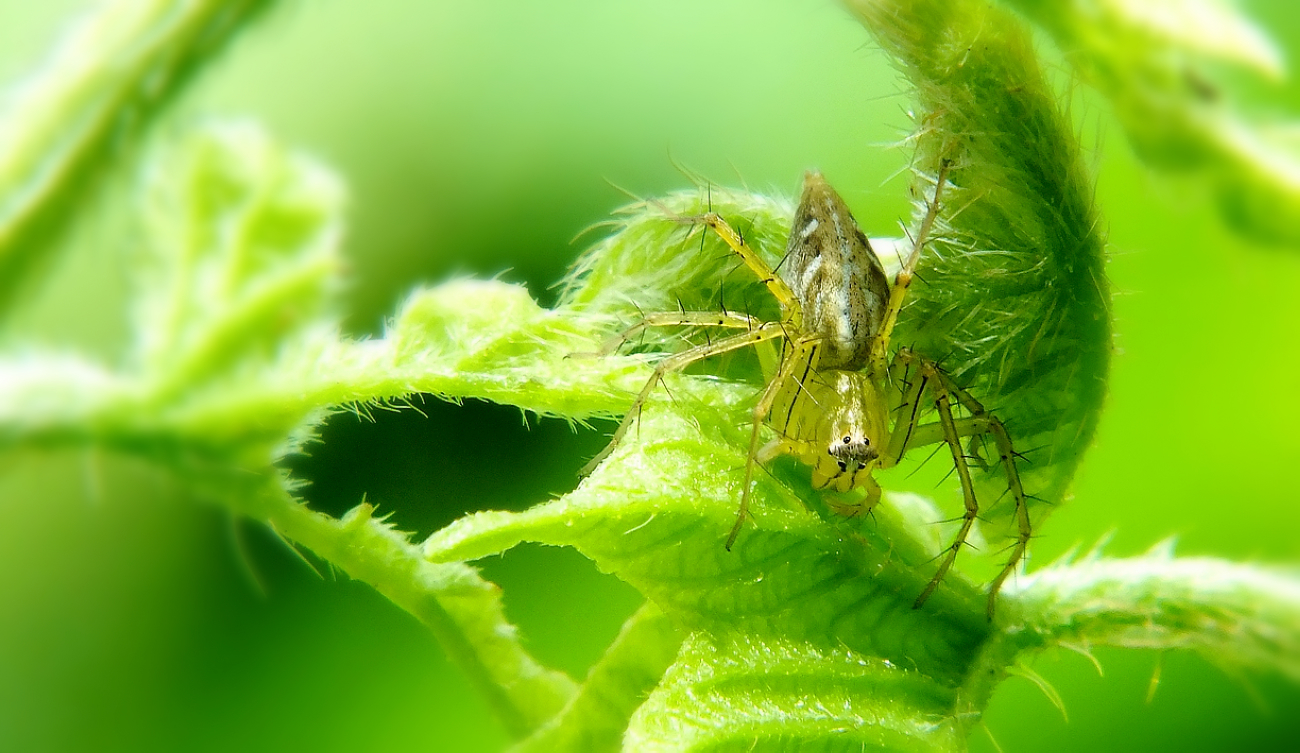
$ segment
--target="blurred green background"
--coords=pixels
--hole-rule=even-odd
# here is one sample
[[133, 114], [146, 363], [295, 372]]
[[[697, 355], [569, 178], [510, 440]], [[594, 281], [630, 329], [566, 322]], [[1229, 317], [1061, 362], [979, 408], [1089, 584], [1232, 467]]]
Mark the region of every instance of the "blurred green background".
[[[727, 0], [511, 2], [382, 0], [285, 4], [248, 32], [175, 108], [160, 132], [209, 115], [247, 115], [334, 165], [352, 187], [348, 326], [356, 335], [377, 334], [409, 288], [465, 272], [525, 282], [543, 302], [581, 247], [572, 237], [627, 199], [612, 183], [646, 196], [684, 187], [675, 160], [718, 181], [793, 194], [804, 169], [819, 166], [845, 195], [869, 235], [891, 235], [907, 213], [906, 149], [890, 147], [909, 132], [905, 86], [859, 25], [832, 1]], [[420, 625], [365, 586], [314, 571], [265, 531], [198, 504], [148, 466], [95, 453], [27, 454], [0, 457], [0, 750], [500, 749], [507, 739]], [[1193, 178], [1156, 177], [1135, 161], [1103, 103], [1077, 85], [1049, 50], [1049, 70], [1069, 89], [1109, 231], [1117, 349], [1109, 404], [1071, 500], [1045, 526], [1031, 553], [1036, 564], [1109, 536], [1108, 554], [1135, 554], [1174, 534], [1180, 553], [1265, 562], [1300, 561], [1300, 497], [1294, 471], [1300, 452], [1300, 251], [1253, 246], [1226, 231], [1205, 188]], [[306, 495], [318, 508], [340, 513], [366, 496], [408, 529], [424, 535], [468, 510], [524, 507], [574, 487], [577, 469], [605, 440], [552, 421], [524, 428], [516, 409], [472, 403], [378, 416], [374, 424], [339, 415], [324, 428], [323, 443], [290, 464], [313, 483]], [[1300, 690], [1268, 677], [1234, 678], [1191, 656], [1169, 654], [1153, 701], [1145, 701], [1156, 655], [1102, 650], [1103, 679], [1084, 657], [1064, 652], [1043, 656], [1034, 665], [1062, 694], [1069, 722], [1026, 680], [1008, 680], [986, 715], [987, 728], [1006, 751], [1135, 750], [1295, 750], [1300, 747]], [[639, 599], [571, 551], [526, 548], [482, 564], [539, 658], [580, 678]], [[126, 176], [108, 181], [95, 216], [73, 237], [55, 275], [23, 316], [32, 337], [112, 356], [125, 339], [123, 241], [110, 218], [130, 198]], [[0, 80], [11, 83], [33, 68], [84, 2], [0, 4]], [[1287, 51], [1300, 50], [1300, 6], [1277, 0], [1247, 6]], [[1259, 113], [1300, 112], [1300, 81], [1255, 89]], [[977, 732], [974, 750], [993, 747]]]

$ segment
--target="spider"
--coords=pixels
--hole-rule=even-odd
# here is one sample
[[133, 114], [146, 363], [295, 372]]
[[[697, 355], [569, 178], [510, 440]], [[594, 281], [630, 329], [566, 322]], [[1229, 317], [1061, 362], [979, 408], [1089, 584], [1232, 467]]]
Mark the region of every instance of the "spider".
[[[891, 285], [881, 263], [841, 197], [816, 170], [807, 173], [790, 232], [782, 273], [778, 275], [726, 221], [714, 212], [678, 219], [711, 229], [761, 281], [780, 306], [780, 321], [766, 321], [737, 312], [653, 312], [609, 342], [602, 352], [612, 352], [648, 327], [682, 326], [733, 329], [742, 332], [673, 354], [659, 362], [605, 448], [581, 470], [588, 475], [619, 443], [662, 378], [706, 357], [781, 340], [781, 358], [754, 405], [744, 484], [735, 523], [725, 543], [728, 551], [735, 545], [748, 512], [755, 467], [788, 453], [810, 467], [813, 488], [867, 492], [859, 510], [870, 512], [882, 496], [873, 472], [895, 466], [910, 449], [944, 442], [949, 448], [965, 502], [960, 527], [941, 557], [937, 571], [913, 603], [919, 609], [948, 574], [980, 513], [968, 460], [985, 463], [977, 452], [968, 457], [962, 446], [962, 438], [991, 437], [1014, 499], [1017, 535], [1005, 565], [989, 586], [987, 614], [992, 619], [997, 591], [1023, 557], [1032, 532], [1011, 440], [1002, 423], [933, 361], [903, 346], [889, 357], [891, 335], [935, 219], [949, 164], [942, 162], [933, 195], [908, 256]], [[777, 436], [760, 447], [761, 426], [766, 422]], [[932, 408], [937, 420], [927, 423]]]

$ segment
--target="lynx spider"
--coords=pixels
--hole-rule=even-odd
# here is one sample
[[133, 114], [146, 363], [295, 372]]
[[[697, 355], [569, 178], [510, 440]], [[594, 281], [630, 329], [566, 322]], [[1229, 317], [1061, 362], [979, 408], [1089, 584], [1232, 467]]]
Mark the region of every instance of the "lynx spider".
[[[704, 358], [749, 347], [783, 343], [779, 365], [755, 404], [741, 501], [725, 547], [731, 550], [747, 516], [755, 465], [788, 453], [811, 467], [813, 488], [846, 491], [861, 487], [867, 495], [859, 511], [870, 511], [879, 501], [882, 493], [872, 473], [895, 466], [910, 449], [943, 443], [949, 447], [965, 505], [959, 530], [941, 556], [937, 571], [913, 604], [919, 609], [946, 576], [969, 537], [980, 510], [962, 438], [992, 437], [1014, 501], [1017, 535], [1006, 564], [990, 584], [986, 613], [992, 619], [997, 592], [1024, 556], [1032, 529], [1009, 435], [1001, 421], [929, 359], [904, 346], [888, 357], [891, 335], [928, 236], [936, 218], [949, 164], [944, 160], [936, 178], [934, 193], [908, 255], [891, 286], [881, 263], [841, 197], [816, 170], [807, 173], [788, 241], [783, 273], [779, 276], [725, 220], [713, 212], [680, 220], [710, 228], [762, 282], [781, 307], [781, 321], [765, 321], [737, 312], [671, 312], [650, 314], [605, 345], [608, 354], [647, 328], [680, 326], [734, 329], [742, 332], [668, 356], [658, 364], [613, 435], [610, 444], [581, 471], [589, 474], [619, 443], [662, 378]], [[760, 447], [760, 428], [766, 421], [776, 433], [776, 438]], [[927, 397], [939, 420], [923, 424]], [[888, 410], [887, 392], [898, 398], [897, 411]], [[910, 379], [897, 378], [900, 370], [914, 370]], [[954, 415], [954, 400], [968, 415]]]

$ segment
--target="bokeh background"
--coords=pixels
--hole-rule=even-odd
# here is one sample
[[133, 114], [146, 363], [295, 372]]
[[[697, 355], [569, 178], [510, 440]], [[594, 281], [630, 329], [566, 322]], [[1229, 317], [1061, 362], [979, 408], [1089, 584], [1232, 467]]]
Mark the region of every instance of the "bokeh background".
[[[859, 25], [831, 0], [666, 0], [662, 2], [424, 0], [286, 3], [244, 35], [175, 107], [160, 133], [196, 117], [246, 115], [333, 165], [352, 187], [347, 327], [357, 335], [377, 334], [409, 288], [465, 272], [523, 282], [544, 302], [584, 242], [573, 237], [627, 199], [614, 185], [649, 196], [688, 185], [675, 161], [722, 182], [793, 194], [805, 169], [819, 166], [843, 192], [868, 234], [890, 235], [906, 214], [906, 149], [893, 147], [908, 131], [906, 86]], [[507, 738], [420, 625], [371, 590], [301, 560], [264, 530], [197, 503], [147, 466], [98, 453], [23, 454], [0, 457], [0, 750], [499, 750]], [[1109, 235], [1117, 347], [1109, 403], [1071, 499], [1044, 527], [1031, 555], [1037, 564], [1109, 537], [1109, 554], [1136, 554], [1173, 535], [1181, 553], [1263, 562], [1300, 560], [1300, 333], [1300, 249], [1263, 248], [1232, 235], [1195, 177], [1154, 176], [1134, 159], [1104, 103], [1077, 84], [1044, 42], [1045, 56], [1083, 136]], [[292, 460], [314, 506], [339, 513], [366, 497], [411, 531], [426, 534], [469, 510], [524, 507], [574, 487], [577, 469], [605, 440], [554, 421], [525, 426], [513, 407], [429, 404], [424, 411], [331, 419], [311, 456]], [[1033, 663], [1065, 699], [1068, 722], [1030, 682], [1013, 678], [1000, 689], [985, 719], [1004, 751], [1141, 750], [1295, 750], [1300, 747], [1300, 690], [1272, 677], [1231, 677], [1194, 656], [1099, 650], [1104, 677], [1084, 657], [1060, 651]], [[638, 596], [570, 551], [526, 547], [482, 564], [537, 657], [580, 678], [638, 602]], [[109, 180], [48, 285], [26, 310], [24, 324], [34, 337], [111, 356], [125, 341], [123, 239], [112, 218], [130, 196], [127, 175]], [[0, 3], [0, 81], [13, 83], [40, 60], [84, 2]], [[1246, 7], [1292, 56], [1300, 47], [1300, 8], [1287, 0], [1254, 1]], [[1265, 115], [1300, 112], [1300, 81], [1248, 88], [1248, 108]], [[1149, 681], [1162, 661], [1161, 685], [1148, 702]], [[973, 749], [994, 749], [977, 731]]]

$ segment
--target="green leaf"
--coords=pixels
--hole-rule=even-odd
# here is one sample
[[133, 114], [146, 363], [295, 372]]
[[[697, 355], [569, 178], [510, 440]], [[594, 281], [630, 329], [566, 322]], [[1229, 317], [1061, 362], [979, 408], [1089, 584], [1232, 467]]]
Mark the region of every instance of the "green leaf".
[[[502, 611], [499, 590], [464, 564], [432, 565], [406, 537], [372, 517], [372, 508], [363, 504], [340, 521], [310, 510], [289, 493], [296, 486], [271, 464], [306, 438], [327, 409], [352, 400], [381, 401], [417, 390], [470, 392], [473, 384], [500, 384], [512, 359], [538, 367], [532, 338], [551, 321], [518, 287], [486, 283], [499, 302], [514, 301], [519, 318], [497, 336], [459, 337], [476, 323], [466, 316], [465, 284], [414, 298], [403, 322], [418, 321], [425, 328], [373, 343], [343, 341], [336, 331], [332, 297], [338, 286], [343, 190], [335, 177], [312, 159], [287, 151], [251, 124], [209, 123], [161, 147], [146, 171], [143, 212], [149, 233], [137, 265], [136, 352], [126, 367], [116, 371], [78, 357], [33, 353], [0, 356], [0, 440], [10, 445], [66, 447], [94, 444], [146, 457], [171, 472], [199, 496], [268, 524], [354, 577], [365, 581], [424, 622], [514, 733], [522, 738], [561, 710], [575, 690], [571, 679], [541, 666], [528, 655]], [[475, 378], [463, 370], [478, 357], [486, 371]]]
[[[412, 293], [381, 340], [356, 342], [339, 336], [333, 307], [343, 191], [326, 169], [280, 147], [255, 128], [220, 124], [185, 135], [150, 170], [147, 262], [141, 275], [135, 359], [118, 370], [76, 356], [0, 355], [0, 441], [14, 445], [100, 445], [148, 457], [202, 496], [267, 524], [380, 592], [424, 622], [527, 749], [698, 749], [960, 750], [997, 684], [1035, 651], [1059, 645], [1111, 644], [1163, 648], [1190, 647], [1242, 667], [1277, 667], [1293, 678], [1300, 632], [1294, 575], [1209, 561], [1133, 560], [1063, 564], [1009, 583], [991, 622], [966, 554], [922, 609], [913, 609], [948, 538], [942, 505], [890, 489], [871, 517], [842, 517], [834, 500], [811, 489], [807, 470], [786, 458], [756, 478], [751, 523], [730, 553], [721, 545], [735, 518], [747, 453], [748, 419], [759, 377], [754, 358], [674, 377], [650, 400], [628, 440], [571, 494], [521, 513], [479, 512], [415, 545], [362, 504], [339, 520], [311, 510], [292, 496], [294, 483], [273, 466], [282, 453], [300, 446], [327, 411], [399, 403], [412, 393], [484, 398], [576, 422], [625, 411], [659, 352], [679, 348], [681, 332], [648, 339], [626, 355], [594, 356], [599, 339], [646, 310], [732, 308], [775, 319], [771, 298], [712, 237], [680, 219], [710, 207], [726, 215], [769, 260], [784, 246], [790, 206], [785, 201], [709, 189], [627, 209], [616, 231], [581, 261], [557, 309], [541, 309], [523, 288], [494, 281], [459, 280]], [[899, 331], [905, 342], [932, 356], [1005, 420], [1027, 461], [1030, 491], [1059, 502], [1096, 424], [1111, 347], [1098, 224], [1072, 135], [1037, 69], [1027, 35], [1015, 18], [975, 0], [859, 0], [853, 3], [919, 90], [916, 199], [924, 203], [944, 162], [951, 163], [938, 231]], [[649, 600], [581, 687], [532, 659], [502, 611], [499, 591], [466, 563], [527, 541], [575, 547]]]
[[695, 634], [687, 641], [678, 660], [633, 719], [625, 739], [625, 750], [646, 751], [710, 750], [794, 751], [811, 749], [852, 752], [867, 750], [962, 751], [969, 721], [953, 713], [954, 694], [920, 672], [901, 669], [884, 660], [841, 648], [826, 648], [807, 643], [745, 635]]
[[272, 5], [271, 0], [204, 0], [177, 4], [168, 0], [118, 0], [101, 4], [68, 34], [49, 62], [36, 71], [5, 102], [0, 118], [0, 313], [10, 309], [28, 270], [35, 269], [51, 238], [78, 212], [74, 211], [88, 191], [162, 109], [205, 65], [215, 59], [229, 41]]
[[1192, 650], [1218, 666], [1276, 673], [1300, 683], [1300, 572], [1296, 568], [1266, 567], [1231, 563], [1211, 558], [1173, 558], [1171, 547], [1159, 547], [1143, 557], [1120, 559], [1091, 557], [1079, 562], [1061, 562], [1021, 579], [1013, 588], [1027, 618], [1023, 633], [1024, 640], [1075, 646], [1116, 646], [1130, 648]]
[[[920, 173], [917, 214], [921, 216], [943, 159], [951, 163], [935, 237], [918, 270], [923, 283], [912, 286], [896, 339], [939, 361], [951, 376], [1004, 422], [1023, 461], [1019, 465], [1035, 525], [1064, 498], [1071, 477], [1093, 435], [1105, 393], [1111, 344], [1108, 288], [1104, 272], [1104, 242], [1090, 178], [1083, 167], [1072, 130], [1040, 72], [1025, 27], [1011, 15], [985, 3], [941, 0], [852, 0], [848, 2], [911, 81], [919, 101], [916, 168]], [[1011, 501], [1008, 495], [994, 516], [1009, 523]], [[1004, 496], [995, 469], [987, 499]]]
[[646, 604], [630, 618], [602, 658], [592, 669], [579, 691], [562, 711], [532, 735], [512, 749], [513, 753], [525, 753], [529, 751], [589, 753], [618, 750], [632, 715], [657, 685], [678, 654], [683, 638], [669, 619], [652, 604]]
[[407, 535], [373, 517], [374, 508], [363, 503], [338, 520], [314, 511], [279, 489], [250, 490], [232, 505], [236, 509], [266, 522], [281, 534], [304, 545], [352, 577], [368, 583], [429, 627], [444, 649], [498, 713], [508, 729], [518, 737], [529, 733], [558, 712], [575, 692], [574, 683], [564, 674], [543, 668], [521, 646], [514, 626], [505, 620], [499, 588], [481, 578], [474, 569], [461, 563], [433, 564], [422, 557]]
[[320, 358], [335, 357], [346, 349], [336, 331], [332, 300], [338, 285], [344, 189], [332, 173], [310, 158], [284, 150], [255, 125], [211, 122], [157, 148], [144, 172], [140, 223], [146, 230], [133, 265], [135, 347], [120, 369], [36, 351], [7, 357], [3, 370], [11, 382], [13, 400], [36, 400], [27, 407], [12, 404], [15, 437], [95, 441], [172, 462], [182, 455], [235, 456], [254, 467], [271, 462], [293, 444], [288, 439], [312, 416], [318, 421], [326, 404], [270, 395], [278, 386], [298, 394], [302, 385], [291, 382], [301, 372], [315, 369]]
[[1294, 137], [1295, 117], [1271, 124], [1247, 117], [1231, 99], [1231, 88], [1223, 83], [1219, 68], [1234, 67], [1260, 74], [1276, 84], [1285, 73], [1282, 55], [1265, 33], [1231, 3], [1220, 0], [1116, 0], [1100, 3], [1083, 0], [1006, 0], [1050, 34], [1078, 73], [1108, 98], [1135, 151], [1148, 165], [1164, 171], [1200, 171], [1214, 187], [1226, 218], [1238, 232], [1266, 242], [1300, 247], [1300, 146]]
[[[472, 515], [431, 536], [424, 544], [426, 556], [439, 563], [488, 556], [524, 541], [576, 547], [601, 567], [636, 587], [678, 624], [696, 633], [692, 647], [713, 646], [702, 654], [687, 649], [668, 677], [689, 686], [723, 667], [705, 667], [715, 660], [727, 663], [727, 682], [716, 689], [718, 707], [687, 725], [708, 729], [701, 739], [778, 745], [791, 730], [780, 723], [798, 714], [795, 695], [775, 694], [756, 708], [749, 702], [762, 684], [784, 675], [805, 694], [802, 698], [853, 696], [855, 703], [834, 721], [809, 726], [801, 734], [827, 733], [832, 727], [874, 718], [880, 726], [859, 730], [864, 739], [901, 739], [902, 729], [927, 729], [927, 735], [898, 749], [958, 734], [969, 720], [959, 716], [972, 694], [968, 672], [991, 628], [984, 615], [984, 595], [958, 576], [951, 576], [922, 610], [911, 605], [930, 577], [936, 545], [910, 537], [922, 525], [900, 511], [897, 499], [889, 498], [873, 519], [834, 522], [804, 508], [800, 498], [775, 479], [761, 481], [755, 496], [755, 530], [747, 531], [732, 553], [721, 547], [734, 516], [745, 452], [735, 430], [716, 414], [696, 414], [693, 421], [667, 409], [644, 414], [637, 448], [616, 452], [570, 496], [522, 513], [485, 512]], [[926, 720], [952, 717], [941, 734]], [[657, 716], [645, 710], [636, 717], [651, 729]], [[893, 715], [872, 708], [888, 696]], [[662, 686], [651, 703], [665, 702]], [[980, 676], [978, 693], [988, 692]], [[819, 659], [801, 665], [799, 657]]]
[[341, 264], [338, 248], [342, 232], [344, 189], [335, 176], [310, 158], [284, 150], [254, 124], [224, 122], [193, 130], [160, 150], [146, 171], [144, 222], [148, 228], [147, 255], [136, 264], [140, 294], [136, 311], [139, 371], [165, 377], [157, 392], [164, 397], [178, 390], [195, 391], [203, 382], [257, 362], [270, 362], [280, 355], [282, 346], [333, 324], [329, 306]]

